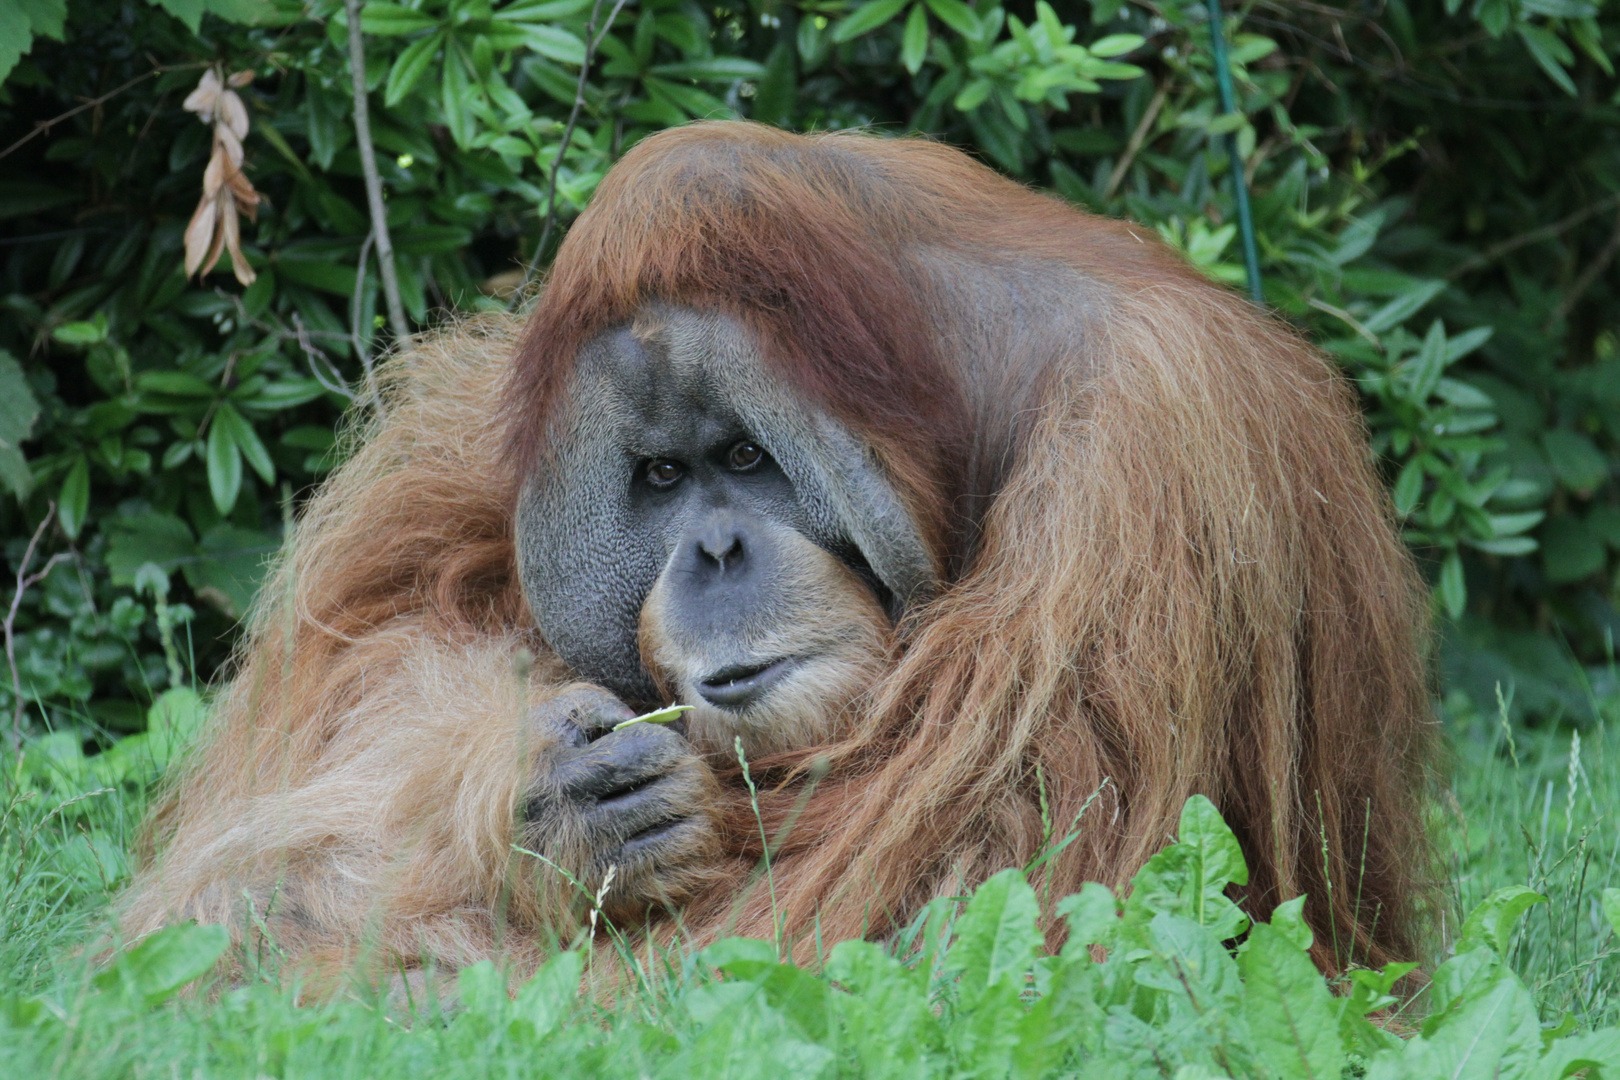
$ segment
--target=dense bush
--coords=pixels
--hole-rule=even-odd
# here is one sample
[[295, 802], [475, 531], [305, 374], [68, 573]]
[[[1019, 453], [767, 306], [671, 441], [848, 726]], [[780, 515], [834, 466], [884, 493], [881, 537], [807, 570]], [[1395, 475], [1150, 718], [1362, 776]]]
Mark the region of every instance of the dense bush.
[[[11, 621], [26, 723], [108, 735], [140, 729], [153, 693], [216, 667], [289, 513], [334, 459], [334, 423], [365, 400], [365, 373], [402, 327], [428, 328], [455, 311], [512, 303], [617, 155], [651, 131], [697, 117], [740, 115], [802, 129], [864, 125], [888, 134], [921, 131], [974, 149], [996, 167], [1093, 209], [1150, 223], [1217, 279], [1242, 284], [1227, 142], [1234, 142], [1251, 188], [1265, 301], [1337, 355], [1365, 392], [1370, 426], [1410, 538], [1436, 583], [1437, 609], [1453, 618], [1446, 670], [1480, 699], [1498, 678], [1516, 683], [1515, 710], [1588, 716], [1583, 663], [1600, 708], [1614, 689], [1604, 664], [1618, 616], [1620, 510], [1611, 473], [1620, 450], [1620, 273], [1620, 100], [1610, 58], [1620, 26], [1612, 6], [1583, 0], [1247, 2], [1226, 12], [1239, 114], [1221, 112], [1203, 1], [782, 0], [413, 0], [363, 6], [364, 79], [402, 310], [389, 312], [354, 124], [348, 22], [342, 0], [35, 0], [0, 4], [0, 68], [17, 58], [0, 91], [0, 396], [0, 524], [13, 570], [51, 573], [24, 593]], [[239, 139], [246, 183], [208, 188], [215, 216], [195, 223], [189, 256], [223, 255], [214, 272], [187, 277], [187, 235], [210, 161], [229, 157]], [[0, 716], [8, 716], [12, 682], [0, 677]]]

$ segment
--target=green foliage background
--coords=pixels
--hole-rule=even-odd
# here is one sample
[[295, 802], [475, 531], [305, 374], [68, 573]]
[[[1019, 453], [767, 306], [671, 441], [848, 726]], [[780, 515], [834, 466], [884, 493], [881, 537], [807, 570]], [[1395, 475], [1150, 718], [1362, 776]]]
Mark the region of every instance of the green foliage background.
[[[366, 85], [405, 309], [416, 328], [510, 300], [529, 266], [542, 266], [608, 166], [642, 136], [697, 117], [742, 116], [804, 130], [855, 126], [940, 137], [1076, 204], [1152, 225], [1217, 280], [1242, 282], [1225, 140], [1234, 138], [1252, 189], [1266, 302], [1328, 349], [1363, 389], [1371, 433], [1411, 541], [1436, 585], [1446, 680], [1487, 706], [1503, 681], [1515, 717], [1583, 722], [1620, 705], [1611, 654], [1620, 601], [1620, 509], [1613, 475], [1620, 448], [1620, 86], [1613, 69], [1620, 14], [1601, 0], [1248, 0], [1225, 8], [1240, 114], [1222, 116], [1214, 89], [1207, 8], [1200, 0], [976, 0], [414, 0], [364, 5]], [[334, 462], [334, 426], [363, 390], [364, 359], [387, 347], [367, 210], [351, 114], [347, 19], [340, 0], [0, 0], [0, 224], [0, 531], [13, 572], [54, 504], [30, 571], [64, 555], [19, 601], [12, 624], [25, 727], [102, 743], [141, 729], [155, 694], [213, 672], [296, 503]], [[242, 237], [258, 280], [242, 289], [223, 267], [197, 281], [182, 273], [182, 235], [200, 190], [210, 130], [180, 104], [208, 67], [251, 74], [246, 171], [267, 202]], [[0, 717], [10, 719], [11, 680], [0, 676]]]

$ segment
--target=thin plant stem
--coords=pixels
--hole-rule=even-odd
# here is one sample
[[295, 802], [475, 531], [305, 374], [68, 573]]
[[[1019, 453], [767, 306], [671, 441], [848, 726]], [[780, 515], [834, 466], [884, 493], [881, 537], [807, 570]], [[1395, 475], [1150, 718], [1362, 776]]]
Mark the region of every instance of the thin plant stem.
[[57, 553], [48, 560], [43, 569], [31, 576], [28, 571], [41, 540], [56, 516], [57, 505], [54, 501], [49, 504], [47, 513], [35, 531], [26, 549], [17, 573], [16, 589], [2, 627], [14, 698], [14, 707], [11, 740], [14, 752], [21, 748], [21, 724], [24, 707], [24, 700], [15, 654], [15, 622], [22, 598], [28, 589], [44, 580], [58, 563], [70, 557], [67, 553]]
[[354, 123], [380, 272], [391, 330], [397, 343], [409, 338], [410, 329], [401, 301], [390, 234], [388, 228], [381, 181], [376, 165], [370, 126], [365, 78], [365, 58], [361, 21], [361, 0], [345, 0], [349, 29], [349, 51], [351, 68]]
[[775, 891], [771, 859], [770, 845], [759, 806], [756, 787], [753, 781], [740, 736], [735, 736], [734, 747], [750, 797], [750, 802], [758, 825], [762, 843], [762, 851], [772, 912], [774, 943], [780, 958], [782, 947], [782, 929]]
[[[595, 0], [586, 31], [586, 51], [579, 70], [575, 97], [548, 179], [545, 218], [540, 239], [525, 274], [524, 285], [530, 283], [537, 275], [556, 223], [556, 195], [558, 175], [578, 121], [584, 108], [589, 72], [599, 45], [606, 36], [627, 0], [617, 0], [599, 32], [596, 26], [603, 0]], [[516, 296], [523, 296], [523, 290], [517, 290]]]

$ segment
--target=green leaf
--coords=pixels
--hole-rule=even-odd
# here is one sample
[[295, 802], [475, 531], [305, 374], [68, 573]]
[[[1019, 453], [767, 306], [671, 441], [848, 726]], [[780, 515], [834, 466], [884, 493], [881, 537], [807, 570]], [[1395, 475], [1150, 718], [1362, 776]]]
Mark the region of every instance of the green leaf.
[[454, 37], [449, 37], [445, 46], [441, 90], [441, 106], [448, 127], [458, 147], [465, 149], [470, 145], [476, 132], [476, 122], [471, 107], [471, 89], [464, 59]]
[[166, 927], [149, 936], [133, 949], [116, 957], [111, 968], [95, 977], [93, 985], [107, 995], [144, 1007], [151, 1007], [169, 999], [187, 985], [210, 971], [229, 945], [230, 933], [224, 926], [186, 924]]
[[1438, 585], [1438, 593], [1447, 613], [1453, 618], [1460, 618], [1466, 606], [1467, 590], [1461, 559], [1457, 551], [1453, 550], [1447, 553], [1441, 564]]
[[135, 378], [136, 389], [142, 392], [182, 397], [212, 399], [216, 392], [214, 385], [190, 373], [174, 371], [154, 371], [142, 373]]
[[924, 4], [920, 3], [914, 4], [907, 19], [902, 41], [901, 62], [910, 74], [915, 75], [920, 71], [922, 63], [926, 56], [929, 39], [929, 28]]
[[392, 108], [405, 98], [424, 76], [443, 43], [444, 33], [438, 32], [411, 43], [399, 56], [391, 67], [385, 88], [385, 104]]
[[58, 496], [58, 508], [59, 520], [64, 531], [70, 539], [77, 539], [88, 515], [90, 490], [89, 461], [81, 452], [77, 457], [68, 472]]
[[363, 33], [388, 36], [409, 34], [439, 25], [439, 20], [425, 12], [394, 3], [372, 2], [363, 6], [361, 14], [361, 26]]
[[1066, 919], [1068, 926], [1068, 938], [1063, 948], [1063, 955], [1066, 959], [1087, 951], [1087, 946], [1094, 944], [1109, 945], [1118, 923], [1118, 900], [1106, 886], [1093, 882], [1086, 882], [1080, 892], [1064, 898], [1057, 906], [1057, 912]]
[[1488, 325], [1475, 328], [1450, 337], [1446, 344], [1444, 364], [1448, 366], [1479, 348], [1493, 336], [1494, 328]]
[[987, 99], [994, 88], [994, 84], [988, 80], [980, 78], [969, 82], [956, 97], [954, 101], [955, 108], [964, 113], [973, 111]]
[[1578, 91], [1566, 68], [1574, 64], [1574, 55], [1566, 44], [1548, 29], [1521, 21], [1516, 28], [1518, 35], [1536, 62], [1554, 83], [1571, 96], [1575, 96]]
[[576, 66], [585, 63], [586, 45], [580, 37], [559, 27], [531, 24], [522, 24], [524, 43], [533, 51], [558, 62]]
[[1437, 386], [1444, 369], [1446, 336], [1443, 324], [1438, 318], [1432, 322], [1421, 344], [1417, 357], [1410, 370], [1409, 399], [1418, 403], [1426, 402]]
[[840, 44], [879, 28], [891, 21], [906, 7], [910, 0], [868, 0], [851, 14], [839, 22], [833, 30], [833, 41]]
[[1298, 940], [1276, 926], [1259, 923], [1252, 928], [1239, 964], [1245, 981], [1243, 1011], [1255, 1049], [1269, 1067], [1268, 1074], [1284, 1080], [1338, 1080], [1345, 1061], [1339, 1027], [1337, 1002]]
[[210, 491], [215, 508], [223, 516], [229, 515], [234, 508], [240, 492], [242, 473], [242, 459], [240, 449], [224, 425], [215, 422], [210, 425], [206, 445], [206, 468]]
[[214, 425], [223, 427], [227, 434], [235, 443], [248, 463], [266, 484], [273, 484], [275, 477], [275, 469], [267, 450], [250, 423], [230, 403], [221, 403], [214, 419]]
[[1541, 439], [1551, 467], [1563, 486], [1578, 493], [1590, 492], [1606, 481], [1609, 475], [1609, 461], [1586, 434], [1566, 429], [1554, 429], [1543, 433]]
[[18, 6], [29, 20], [33, 35], [47, 37], [60, 42], [64, 40], [64, 33], [67, 10], [66, 0], [19, 0]]
[[1087, 49], [1094, 56], [1101, 58], [1110, 58], [1128, 53], [1142, 47], [1146, 40], [1138, 34], [1116, 34], [1106, 36], [1090, 44]]
[[1476, 948], [1489, 947], [1505, 958], [1510, 944], [1513, 928], [1523, 913], [1536, 904], [1547, 902], [1547, 897], [1527, 887], [1515, 885], [1497, 889], [1468, 915], [1463, 924], [1456, 943], [1456, 951], [1460, 954]]
[[1403, 517], [1408, 516], [1413, 512], [1422, 494], [1425, 473], [1421, 458], [1415, 458], [1408, 461], [1403, 467], [1392, 489], [1393, 502], [1397, 513]]
[[207, 530], [198, 543], [199, 558], [185, 563], [182, 568], [187, 581], [198, 594], [230, 618], [239, 618], [247, 613], [263, 580], [269, 561], [278, 549], [278, 539], [270, 534], [221, 522]]
[[764, 67], [756, 62], [739, 57], [714, 57], [709, 59], [667, 63], [654, 66], [649, 69], [652, 74], [668, 78], [679, 78], [719, 82], [762, 77], [765, 72]]
[[1039, 908], [1034, 892], [1018, 869], [1007, 869], [996, 874], [977, 889], [956, 926], [957, 937], [948, 954], [947, 964], [960, 973], [964, 987], [987, 988], [1011, 979], [1021, 986], [1024, 974], [1033, 962], [1044, 940], [1037, 924]]
[[40, 412], [40, 406], [19, 363], [9, 352], [0, 348], [0, 480], [19, 499], [25, 498], [33, 487], [33, 477], [19, 446], [31, 433]]
[[1620, 936], [1620, 888], [1607, 887], [1602, 890], [1601, 899], [1602, 911], [1611, 928], [1616, 934]]
[[1602, 538], [1584, 522], [1567, 514], [1554, 517], [1542, 530], [1538, 539], [1543, 557], [1543, 567], [1549, 581], [1556, 584], [1564, 584], [1582, 580], [1602, 570], [1607, 558], [1606, 546]]
[[1515, 557], [1534, 553], [1540, 544], [1532, 537], [1502, 537], [1490, 539], [1470, 539], [1465, 541], [1472, 547], [1490, 554], [1506, 557]]
[[1362, 321], [1362, 326], [1371, 333], [1380, 334], [1394, 328], [1424, 307], [1444, 290], [1446, 283], [1440, 280], [1419, 280], [1412, 288], [1397, 297]]
[[[1495, 408], [1495, 402], [1487, 393], [1462, 380], [1443, 377], [1438, 380], [1434, 393], [1447, 403], [1460, 408], [1468, 409], [1489, 410]], [[1458, 340], [1452, 337], [1451, 342]]]
[[534, 1039], [547, 1035], [569, 1017], [579, 999], [579, 987], [585, 961], [583, 953], [578, 949], [560, 953], [542, 966], [518, 994], [514, 1002], [514, 1015], [530, 1024]]
[[104, 317], [93, 321], [79, 321], [63, 324], [52, 331], [52, 337], [57, 341], [70, 346], [84, 347], [104, 341], [107, 336], [107, 325]]
[[201, 729], [208, 712], [196, 690], [186, 687], [169, 688], [159, 695], [147, 712], [147, 748], [158, 771], [162, 771], [186, 747]]
[[33, 43], [33, 31], [29, 17], [15, 4], [0, 4], [0, 80], [4, 80], [22, 57], [30, 51]]
[[196, 546], [192, 531], [185, 521], [172, 514], [157, 512], [148, 512], [127, 516], [117, 516], [103, 524], [108, 540], [106, 563], [112, 584], [120, 586], [134, 586], [136, 573], [145, 565], [152, 564], [171, 572], [195, 554]]
[[1152, 857], [1133, 878], [1132, 889], [1124, 907], [1127, 922], [1138, 925], [1148, 922], [1155, 913], [1179, 914], [1213, 930], [1222, 940], [1237, 936], [1248, 926], [1248, 919], [1224, 893], [1229, 884], [1247, 884], [1249, 874], [1237, 839], [1208, 798], [1194, 794], [1183, 805], [1177, 842]]
[[205, 11], [203, 0], [148, 0], [154, 5], [162, 8], [178, 19], [195, 35], [198, 31], [201, 18]]
[[493, 14], [496, 20], [523, 22], [553, 22], [584, 11], [592, 6], [592, 0], [518, 0]]
[[964, 37], [977, 41], [983, 33], [983, 24], [972, 8], [960, 0], [926, 0], [926, 6], [942, 23]]

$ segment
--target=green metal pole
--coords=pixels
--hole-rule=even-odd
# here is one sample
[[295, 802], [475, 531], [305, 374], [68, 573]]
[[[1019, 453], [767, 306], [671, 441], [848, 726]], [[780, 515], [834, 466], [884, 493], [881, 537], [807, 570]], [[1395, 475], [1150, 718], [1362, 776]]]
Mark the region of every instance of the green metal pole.
[[[1264, 304], [1257, 248], [1244, 171], [1244, 164], [1238, 149], [1236, 132], [1229, 132], [1226, 138], [1237, 215], [1250, 294], [1256, 304]], [[1223, 16], [1220, 0], [1206, 0], [1209, 17], [1213, 57], [1219, 90], [1221, 113], [1226, 114], [1236, 113], [1235, 98], [1226, 45]]]

